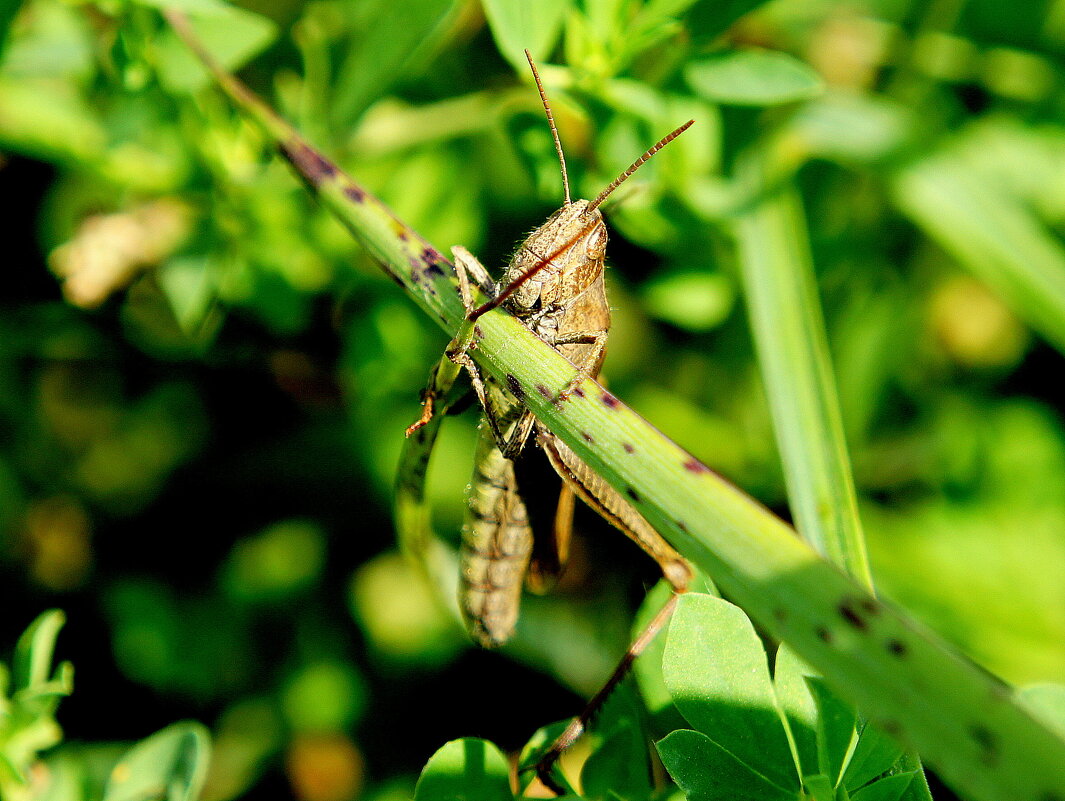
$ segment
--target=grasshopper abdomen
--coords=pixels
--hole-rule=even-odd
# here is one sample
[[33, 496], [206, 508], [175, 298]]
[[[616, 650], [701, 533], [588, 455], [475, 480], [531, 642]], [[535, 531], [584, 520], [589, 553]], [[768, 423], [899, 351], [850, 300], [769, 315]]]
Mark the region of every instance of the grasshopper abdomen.
[[[484, 424], [479, 433], [474, 472], [467, 496], [467, 519], [463, 529], [460, 553], [460, 608], [471, 636], [481, 647], [492, 648], [500, 646], [512, 636], [518, 618], [523, 581], [527, 571], [533, 547], [533, 535], [524, 501], [518, 489], [513, 462], [502, 453], [490, 428]], [[503, 429], [510, 430], [523, 409], [515, 403], [503, 413], [510, 424]]]

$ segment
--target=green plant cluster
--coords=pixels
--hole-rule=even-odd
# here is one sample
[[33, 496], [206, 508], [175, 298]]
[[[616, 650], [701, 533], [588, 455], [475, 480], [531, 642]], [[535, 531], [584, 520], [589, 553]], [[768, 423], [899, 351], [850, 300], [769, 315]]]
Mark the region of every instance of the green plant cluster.
[[[401, 15], [381, 0], [259, 0], [234, 7], [217, 0], [26, 0], [0, 8], [0, 167], [15, 205], [0, 332], [0, 568], [12, 599], [7, 617], [19, 628], [45, 604], [68, 607], [79, 630], [105, 631], [109, 648], [74, 646], [73, 662], [96, 660], [111, 684], [78, 693], [160, 698], [166, 709], [129, 710], [117, 736], [132, 740], [180, 716], [205, 719], [216, 740], [203, 798], [232, 799], [281, 779], [308, 801], [409, 798], [420, 767], [442, 741], [482, 733], [513, 754], [539, 724], [539, 679], [590, 695], [628, 641], [627, 598], [638, 585], [624, 547], [579, 546], [562, 597], [530, 600], [516, 643], [504, 656], [473, 654], [423, 578], [396, 553], [389, 510], [404, 429], [417, 415], [417, 394], [446, 340], [273, 155], [275, 142], [212, 89], [210, 76], [157, 13], [164, 5], [186, 11], [208, 50], [443, 253], [460, 242], [497, 269], [520, 237], [561, 202], [557, 161], [521, 51], [528, 47], [541, 65], [578, 196], [592, 196], [659, 136], [690, 117], [698, 123], [639, 172], [608, 211], [614, 327], [606, 369], [613, 392], [714, 470], [793, 521], [806, 540], [1012, 685], [1065, 680], [1065, 446], [1056, 376], [1065, 337], [1065, 137], [1062, 4], [1001, 4], [994, 0], [709, 2], [705, 0], [410, 1]], [[571, 769], [585, 798], [881, 798], [927, 798], [914, 762], [781, 648], [771, 681], [761, 647], [724, 602], [693, 596], [673, 624], [700, 632], [668, 640], [665, 680], [638, 669], [643, 702], [624, 689]], [[484, 740], [448, 744], [422, 773], [417, 799], [513, 798], [509, 759]], [[441, 531], [458, 533], [475, 422], [456, 418], [443, 427], [426, 496]], [[1, 717], [3, 797], [17, 798], [41, 750], [58, 742], [51, 695], [19, 710], [14, 729]], [[1061, 694], [1047, 685], [1019, 696], [1045, 726], [1060, 731]], [[102, 739], [90, 713], [63, 725], [82, 739]], [[670, 777], [652, 783], [651, 739]], [[777, 746], [737, 753], [744, 736]], [[679, 648], [718, 642], [717, 658]], [[507, 722], [472, 712], [501, 707]], [[580, 708], [569, 694], [558, 717]]]
[[33, 799], [125, 801], [138, 798], [163, 797], [177, 801], [194, 801], [200, 796], [210, 752], [210, 735], [201, 724], [192, 722], [175, 723], [128, 748], [100, 744], [80, 749], [68, 749], [44, 762], [39, 756], [62, 740], [62, 732], [54, 714], [60, 701], [73, 691], [73, 665], [64, 661], [51, 673], [57, 637], [66, 619], [55, 609], [41, 614], [24, 632], [16, 645], [12, 670], [0, 662], [0, 797], [8, 801], [29, 801]]

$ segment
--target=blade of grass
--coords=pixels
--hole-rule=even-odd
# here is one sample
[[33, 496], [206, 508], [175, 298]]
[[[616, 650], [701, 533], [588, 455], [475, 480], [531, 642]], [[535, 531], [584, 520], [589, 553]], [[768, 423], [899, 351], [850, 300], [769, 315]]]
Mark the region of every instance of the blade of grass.
[[[762, 153], [752, 153], [741, 163], [739, 172], [748, 197], [757, 198], [738, 213], [732, 229], [736, 238], [749, 318], [781, 456], [790, 504], [798, 531], [813, 547], [871, 592], [875, 592], [858, 506], [809, 243], [808, 231], [798, 191], [789, 183], [768, 179]], [[919, 781], [913, 782], [906, 796], [912, 799], [931, 799], [922, 770]], [[914, 769], [921, 769], [919, 757], [909, 753], [902, 764]]]
[[[814, 552], [786, 524], [686, 453], [595, 382], [588, 381], [564, 403], [557, 398], [575, 374], [573, 366], [511, 315], [496, 309], [477, 320], [475, 356], [494, 377], [517, 389], [533, 412], [638, 508], [688, 558], [706, 572], [759, 623], [805, 658], [843, 695], [883, 727], [916, 746], [946, 779], [975, 799], [1025, 801], [1065, 800], [1065, 743], [1015, 703], [1009, 690], [972, 664], [958, 657], [938, 638], [871, 596], [864, 588]], [[261, 122], [311, 187], [397, 279], [450, 332], [457, 328], [463, 314], [451, 273], [441, 268], [440, 255], [310, 146], [231, 76], [218, 77], [234, 101]], [[421, 248], [436, 255], [426, 260]]]
[[[873, 586], [846, 444], [801, 203], [794, 188], [779, 184], [737, 215], [733, 229], [737, 241], [749, 318], [782, 459], [791, 509], [800, 534], [819, 551], [871, 591]], [[765, 181], [756, 156], [750, 156], [744, 165], [741, 179], [757, 186]]]
[[893, 188], [899, 208], [964, 267], [999, 292], [1010, 307], [1059, 349], [1065, 353], [1065, 251], [1029, 209], [988, 180], [969, 162], [946, 151], [921, 160], [902, 170], [894, 179]]

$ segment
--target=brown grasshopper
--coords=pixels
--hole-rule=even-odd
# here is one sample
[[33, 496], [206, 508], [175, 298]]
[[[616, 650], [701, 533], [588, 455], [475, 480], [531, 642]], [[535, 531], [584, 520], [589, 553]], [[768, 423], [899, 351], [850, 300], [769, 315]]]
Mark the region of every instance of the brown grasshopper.
[[[498, 287], [478, 260], [462, 247], [453, 248], [462, 297], [467, 313], [467, 326], [451, 343], [442, 362], [425, 393], [422, 418], [408, 429], [408, 435], [432, 418], [435, 401], [446, 392], [455, 366], [465, 368], [484, 411], [461, 546], [460, 607], [472, 638], [484, 647], [498, 647], [512, 635], [518, 616], [523, 579], [535, 590], [547, 584], [566, 562], [574, 493], [643, 548], [657, 562], [676, 593], [685, 591], [692, 575], [689, 565], [615, 489], [589, 468], [568, 446], [534, 418], [521, 401], [519, 387], [505, 387], [483, 374], [470, 355], [472, 323], [481, 315], [500, 304], [574, 364], [578, 371], [559, 399], [577, 390], [582, 380], [599, 375], [611, 320], [604, 279], [604, 258], [608, 235], [599, 207], [614, 190], [654, 154], [691, 125], [691, 120], [656, 143], [593, 200], [571, 200], [566, 164], [548, 100], [533, 61], [526, 51], [548, 120], [561, 167], [565, 203], [520, 245]], [[524, 500], [518, 490], [513, 460], [520, 454], [534, 429], [537, 441], [564, 482], [553, 541], [534, 552], [534, 541]], [[609, 682], [536, 768], [547, 785], [560, 792], [548, 770], [562, 750], [581, 734], [586, 722], [664, 621], [673, 607], [671, 601], [628, 652]], [[492, 300], [475, 309], [470, 284], [471, 280]]]

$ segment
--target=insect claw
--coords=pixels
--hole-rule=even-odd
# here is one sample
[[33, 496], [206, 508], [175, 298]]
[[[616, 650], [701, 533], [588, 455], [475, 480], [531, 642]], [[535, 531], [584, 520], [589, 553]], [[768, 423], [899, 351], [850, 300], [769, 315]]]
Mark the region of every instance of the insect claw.
[[581, 383], [590, 377], [590, 371], [585, 369], [578, 369], [571, 380], [556, 397], [556, 404], [567, 401], [571, 395], [575, 393]]
[[430, 422], [434, 414], [434, 394], [426, 389], [423, 393], [422, 411], [420, 418], [408, 427], [405, 432], [405, 436], [409, 438], [412, 434]]
[[540, 782], [551, 792], [558, 796], [564, 796], [567, 792], [554, 778], [551, 771], [559, 755], [552, 752], [535, 766], [536, 775]]

